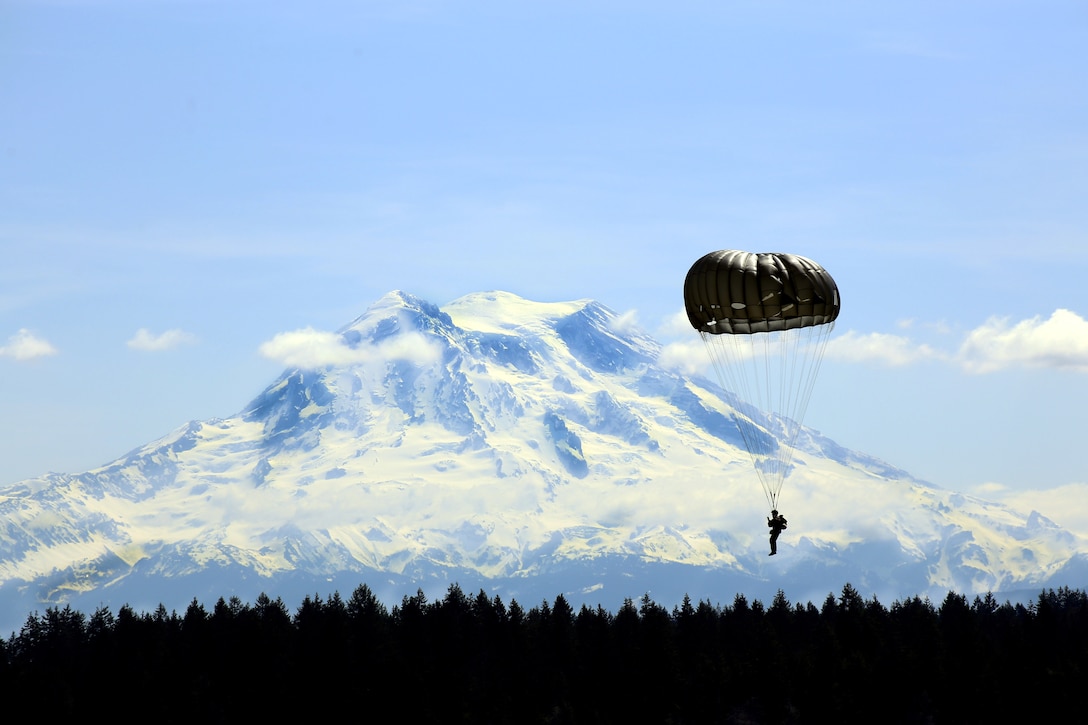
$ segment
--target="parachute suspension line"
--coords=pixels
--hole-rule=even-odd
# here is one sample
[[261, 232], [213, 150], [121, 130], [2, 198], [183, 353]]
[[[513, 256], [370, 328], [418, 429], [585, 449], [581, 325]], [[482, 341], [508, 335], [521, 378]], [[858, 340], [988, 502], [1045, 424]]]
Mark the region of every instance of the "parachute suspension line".
[[788, 465], [792, 457], [801, 426], [805, 418], [827, 345], [835, 325], [833, 321], [825, 325], [809, 329], [813, 330], [806, 345], [807, 356], [798, 354], [799, 359], [804, 359], [804, 367], [800, 376], [794, 379], [799, 380], [798, 401], [791, 417], [796, 421], [795, 429], [789, 441]]
[[[767, 411], [780, 428], [783, 441], [780, 455], [776, 461], [781, 471], [776, 481], [775, 497], [776, 503], [792, 460], [792, 448], [796, 426], [795, 406], [799, 396], [798, 362], [803, 353], [802, 328], [785, 330], [776, 334], [779, 340], [777, 359], [780, 363], [778, 369], [778, 391], [777, 406], [773, 406]], [[772, 505], [772, 510], [778, 507]]]
[[791, 467], [796, 444], [813, 390], [820, 365], [834, 325], [832, 324], [748, 335], [712, 334], [700, 332], [719, 380], [738, 398], [733, 418], [749, 453], [770, 509], [777, 509], [785, 479]]
[[733, 419], [749, 454], [768, 503], [772, 509], [776, 506], [778, 490], [781, 486], [775, 480], [779, 478], [774, 454], [777, 444], [772, 434], [756, 421], [774, 398], [768, 394], [767, 377], [768, 340], [766, 335], [716, 335], [700, 332], [719, 380], [735, 397]]
[[[762, 333], [748, 336], [754, 342], [759, 341], [762, 350], [758, 352], [753, 348], [751, 355], [753, 362], [762, 362], [762, 371], [755, 374], [754, 379], [757, 386], [761, 380], [763, 389], [751, 402], [756, 403], [763, 414], [772, 413], [780, 400], [783, 384], [782, 357], [776, 358], [777, 336], [769, 333]], [[768, 502], [772, 510], [776, 508], [784, 474], [778, 452], [779, 445], [773, 432], [765, 428], [762, 465], [769, 468], [766, 485]]]
[[783, 420], [785, 445], [781, 459], [782, 476], [778, 483], [779, 491], [791, 466], [796, 446], [822, 361], [834, 324], [833, 322], [823, 326], [788, 330], [783, 333], [782, 359], [791, 361], [788, 373], [783, 369], [781, 408], [775, 412], [787, 417]]

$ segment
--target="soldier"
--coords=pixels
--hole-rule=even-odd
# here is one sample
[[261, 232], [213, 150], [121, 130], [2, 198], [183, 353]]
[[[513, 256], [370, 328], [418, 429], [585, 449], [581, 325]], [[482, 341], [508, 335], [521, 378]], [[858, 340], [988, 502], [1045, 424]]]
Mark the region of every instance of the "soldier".
[[787, 521], [784, 516], [780, 516], [778, 510], [772, 510], [772, 516], [767, 519], [767, 524], [770, 529], [770, 556], [776, 555], [777, 551], [777, 547], [776, 543], [780, 533], [787, 528]]

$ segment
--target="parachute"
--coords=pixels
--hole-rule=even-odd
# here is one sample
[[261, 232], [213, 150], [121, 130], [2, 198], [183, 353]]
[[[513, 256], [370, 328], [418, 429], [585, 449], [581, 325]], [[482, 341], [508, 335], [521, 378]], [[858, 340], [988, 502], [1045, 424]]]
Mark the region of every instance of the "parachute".
[[794, 448], [826, 346], [841, 306], [836, 282], [819, 264], [802, 256], [780, 253], [752, 253], [734, 250], [713, 251], [695, 262], [684, 281], [684, 300], [688, 320], [704, 341], [720, 383], [748, 404], [737, 406], [734, 417], [771, 509], [777, 509], [781, 490], [792, 461]]

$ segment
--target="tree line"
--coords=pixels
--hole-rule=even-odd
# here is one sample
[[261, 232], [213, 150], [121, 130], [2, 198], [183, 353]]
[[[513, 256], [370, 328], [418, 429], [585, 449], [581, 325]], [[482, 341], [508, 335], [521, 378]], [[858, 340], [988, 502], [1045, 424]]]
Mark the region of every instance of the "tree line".
[[1000, 603], [990, 594], [972, 599], [951, 591], [939, 605], [918, 596], [886, 605], [863, 597], [849, 584], [821, 604], [790, 602], [780, 590], [769, 606], [738, 594], [730, 606], [685, 600], [670, 610], [648, 597], [627, 601], [615, 612], [583, 605], [576, 611], [562, 595], [527, 609], [481, 591], [472, 597], [453, 584], [442, 598], [430, 602], [421, 590], [389, 609], [363, 584], [346, 600], [338, 594], [306, 596], [293, 613], [283, 601], [262, 594], [251, 604], [221, 597], [209, 611], [195, 598], [184, 612], [100, 608], [88, 616], [65, 605], [29, 615], [19, 632], [0, 640], [0, 689], [11, 713], [23, 702], [45, 707], [48, 714], [213, 722], [294, 715], [347, 717], [355, 721], [396, 717], [470, 723], [805, 723], [810, 722], [963, 723], [1039, 719], [1078, 711], [1079, 689], [1088, 674], [1088, 594], [1069, 588], [1044, 590], [1031, 605]]

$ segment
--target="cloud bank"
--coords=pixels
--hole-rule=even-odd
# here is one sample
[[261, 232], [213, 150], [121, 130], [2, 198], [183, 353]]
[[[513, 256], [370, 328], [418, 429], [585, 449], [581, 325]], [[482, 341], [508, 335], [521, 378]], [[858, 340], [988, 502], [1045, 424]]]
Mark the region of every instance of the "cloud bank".
[[144, 351], [161, 351], [171, 349], [186, 344], [192, 344], [196, 342], [196, 336], [178, 329], [172, 329], [156, 335], [145, 328], [141, 328], [135, 334], [133, 338], [127, 341], [127, 346], [133, 349]]
[[25, 361], [57, 354], [57, 350], [53, 345], [43, 338], [38, 337], [25, 328], [19, 330], [16, 334], [9, 337], [6, 344], [0, 347], [0, 357], [8, 357], [18, 361]]
[[861, 334], [851, 330], [831, 340], [825, 353], [826, 359], [836, 359], [853, 362], [874, 363], [890, 366], [901, 366], [929, 360], [944, 360], [947, 356], [925, 344], [918, 344], [906, 337], [883, 333]]
[[631, 333], [637, 331], [639, 326], [638, 319], [638, 315], [636, 310], [629, 310], [615, 317], [611, 323], [611, 329], [619, 333]]
[[422, 365], [436, 362], [441, 359], [441, 350], [438, 344], [417, 333], [409, 333], [390, 338], [376, 345], [362, 345], [352, 348], [338, 333], [306, 329], [276, 334], [272, 339], [260, 345], [259, 352], [263, 357], [280, 362], [286, 366], [307, 369], [318, 369], [330, 366], [382, 363], [394, 360], [407, 360]]
[[[1088, 373], [1088, 321], [1076, 313], [1066, 309], [1058, 309], [1047, 319], [1038, 316], [1015, 323], [1005, 318], [991, 318], [964, 336], [963, 341], [956, 350], [943, 350], [905, 335], [876, 332], [863, 334], [853, 330], [831, 337], [824, 358], [846, 362], [896, 367], [928, 362], [939, 362], [956, 366], [970, 374], [984, 374], [1012, 368], [1043, 368]], [[681, 334], [679, 321], [671, 321], [664, 332], [678, 340], [663, 347], [659, 362], [663, 365], [689, 374], [707, 371], [707, 359], [703, 346], [689, 328]], [[945, 335], [948, 331], [946, 323], [936, 323], [926, 327]], [[913, 320], [902, 327], [914, 327]]]
[[1046, 321], [1037, 316], [1012, 325], [1007, 318], [992, 318], [968, 335], [960, 348], [957, 359], [969, 373], [987, 373], [1010, 367], [1026, 367], [1062, 369], [1088, 373], [1088, 321], [1071, 311], [1059, 308]]
[[974, 493], [983, 498], [1002, 503], [1021, 512], [1037, 511], [1062, 527], [1082, 537], [1088, 537], [1088, 482], [1075, 482], [1046, 489], [1036, 489], [1024, 490], [1014, 489], [998, 483], [986, 483], [975, 487]]
[[[944, 351], [906, 336], [882, 333], [861, 334], [852, 330], [831, 339], [826, 354], [827, 359], [890, 366], [902, 366], [928, 361], [938, 361], [954, 365], [971, 374], [985, 374], [1013, 368], [1043, 368], [1088, 373], [1088, 321], [1069, 309], [1058, 309], [1047, 319], [1038, 316], [1015, 323], [1005, 318], [991, 318], [964, 336], [963, 341], [955, 351]], [[934, 329], [943, 329], [935, 324]]]

